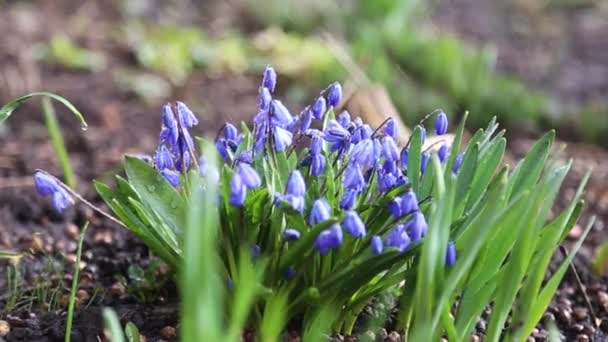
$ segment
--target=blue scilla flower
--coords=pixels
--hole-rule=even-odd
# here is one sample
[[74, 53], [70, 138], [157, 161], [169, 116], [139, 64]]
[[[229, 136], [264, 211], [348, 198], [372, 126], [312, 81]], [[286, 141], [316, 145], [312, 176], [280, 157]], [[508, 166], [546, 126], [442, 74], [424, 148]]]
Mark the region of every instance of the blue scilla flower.
[[395, 174], [398, 176], [399, 176], [401, 171], [397, 168], [397, 162], [395, 161], [385, 160], [383, 164], [382, 165], [381, 169], [384, 173], [388, 173]]
[[157, 170], [170, 169], [174, 167], [174, 163], [173, 156], [164, 144], [163, 144], [158, 147], [154, 159], [154, 165]]
[[249, 164], [245, 163], [239, 163], [237, 172], [241, 179], [242, 184], [246, 186], [247, 188], [252, 189], [260, 187], [262, 183], [259, 175], [255, 169]]
[[286, 280], [291, 280], [295, 277], [297, 273], [295, 269], [292, 267], [290, 267], [284, 271], [283, 274], [283, 278]]
[[288, 203], [290, 207], [301, 214], [303, 214], [305, 205], [305, 200], [304, 196], [297, 196], [289, 194], [285, 194], [287, 195], [281, 195], [282, 200]]
[[[353, 130], [351, 142], [355, 144], [359, 143], [361, 141], [366, 139], [370, 139], [373, 133], [373, 132], [370, 126], [366, 124], [362, 124], [360, 125], [356, 125]], [[360, 118], [356, 118], [359, 119], [360, 121]]]
[[275, 127], [273, 131], [274, 146], [276, 151], [281, 152], [287, 149], [292, 143], [293, 134], [289, 131], [280, 127]]
[[57, 211], [62, 212], [69, 206], [73, 204], [73, 200], [67, 191], [62, 187], [60, 183], [56, 178], [45, 172], [41, 171], [37, 171], [34, 175], [34, 181], [36, 190], [40, 196], [46, 197], [50, 195], [52, 198], [52, 203], [54, 207]]
[[322, 136], [313, 136], [311, 140], [310, 149], [310, 153], [313, 155], [318, 155], [322, 153], [322, 145], [323, 139], [322, 141]]
[[386, 160], [393, 161], [398, 161], [400, 156], [398, 148], [393, 138], [392, 137], [387, 135], [382, 140], [382, 152]]
[[349, 148], [350, 144], [350, 140], [351, 136], [349, 132], [334, 120], [330, 120], [328, 126], [324, 132], [324, 136], [326, 141], [331, 144], [329, 149], [333, 152], [339, 151], [343, 151]]
[[231, 161], [231, 156], [229, 152], [228, 145], [228, 144], [226, 140], [222, 138], [218, 138], [217, 140], [216, 138], [215, 145], [217, 150], [219, 154], [226, 163], [230, 163]]
[[412, 190], [408, 190], [401, 198], [401, 216], [408, 215], [419, 210], [418, 201], [416, 195]]
[[337, 117], [337, 121], [343, 128], [347, 128], [351, 123], [351, 116], [349, 112], [345, 110], [344, 109]]
[[230, 123], [226, 123], [224, 126], [223, 130], [224, 138], [227, 140], [232, 141], [236, 141], [238, 138], [238, 130], [234, 125]]
[[395, 187], [396, 184], [398, 179], [397, 176], [393, 173], [387, 173], [383, 171], [380, 171], [379, 174], [377, 182], [378, 182], [378, 190], [379, 190], [383, 192], [387, 191]]
[[277, 80], [277, 75], [273, 67], [269, 65], [264, 69], [263, 76], [262, 86], [267, 88], [272, 92], [274, 92], [276, 86]]
[[438, 135], [442, 135], [446, 133], [448, 128], [448, 119], [446, 114], [442, 111], [437, 115], [434, 125], [435, 133]]
[[289, 228], [285, 230], [283, 236], [286, 241], [296, 241], [300, 239], [301, 235], [301, 234], [298, 230], [291, 228]]
[[260, 256], [262, 251], [260, 246], [256, 244], [254, 244], [250, 246], [250, 253], [252, 257], [253, 258], [255, 259]]
[[192, 111], [188, 108], [186, 104], [178, 100], [176, 103], [177, 112], [179, 120], [180, 125], [184, 128], [190, 128], [198, 124], [198, 120]]
[[342, 243], [343, 239], [343, 233], [341, 228], [339, 224], [334, 224], [329, 228], [321, 232], [317, 237], [315, 241], [315, 247], [321, 255], [325, 255], [330, 249], [335, 249], [339, 247]]
[[400, 164], [402, 169], [406, 170], [407, 168], [408, 161], [409, 157], [409, 149], [407, 148], [403, 148], [401, 152], [400, 159]]
[[342, 224], [348, 233], [349, 233], [356, 238], [360, 238], [366, 235], [366, 230], [365, 225], [359, 216], [356, 211], [349, 210], [345, 213]]
[[230, 186], [229, 203], [234, 206], [240, 207], [244, 204], [246, 197], [247, 192], [247, 188], [243, 182], [241, 177], [237, 171], [232, 176]]
[[309, 109], [305, 109], [300, 115], [300, 131], [305, 131], [309, 129], [312, 123], [313, 116], [310, 110]]
[[392, 247], [397, 248], [400, 252], [404, 252], [409, 246], [411, 242], [411, 240], [407, 233], [404, 224], [397, 224], [386, 237], [385, 244], [388, 247]]
[[318, 97], [315, 101], [310, 110], [315, 120], [321, 120], [323, 117], [326, 111], [327, 107], [326, 102], [324, 97]]
[[429, 160], [430, 160], [430, 153], [426, 151], [422, 153], [420, 163], [420, 170], [421, 174], [424, 174], [427, 168]]
[[457, 175], [462, 165], [462, 163], [464, 159], [464, 152], [460, 152], [462, 153], [458, 154], [455, 160], [452, 172], [455, 175]]
[[372, 252], [375, 255], [380, 255], [382, 252], [384, 247], [383, 244], [381, 237], [377, 235], [374, 235], [371, 239], [370, 244]]
[[372, 168], [377, 162], [377, 147], [375, 143], [375, 139], [364, 139], [354, 146], [351, 153], [351, 162], [357, 164], [364, 169]]
[[362, 189], [365, 185], [365, 180], [362, 173], [360, 166], [356, 163], [350, 163], [346, 169], [344, 173], [343, 180], [343, 185], [345, 189], [354, 190], [358, 190]]
[[340, 102], [342, 97], [342, 90], [341, 85], [337, 82], [333, 82], [329, 87], [327, 91], [327, 104], [332, 107], [336, 107]]
[[393, 217], [398, 218], [402, 217], [402, 203], [403, 199], [400, 197], [396, 197], [389, 201], [388, 206], [389, 211]]
[[160, 170], [161, 175], [174, 187], [178, 186], [180, 182], [180, 178], [179, 173], [173, 170], [167, 168], [165, 169]]
[[259, 91], [258, 106], [260, 110], [265, 111], [269, 109], [270, 103], [272, 99], [272, 97], [270, 91], [267, 87], [260, 87]]
[[309, 218], [309, 225], [313, 226], [322, 222], [330, 218], [331, 216], [331, 209], [328, 203], [324, 198], [321, 198], [316, 200], [313, 204]]
[[161, 143], [165, 142], [171, 146], [176, 145], [178, 140], [179, 132], [178, 124], [170, 104], [165, 104], [162, 108], [163, 113], [162, 118], [162, 126], [160, 136]]
[[340, 208], [345, 210], [349, 210], [352, 209], [355, 204], [357, 198], [358, 192], [358, 191], [353, 189], [351, 190], [347, 190], [342, 197], [340, 201]]
[[317, 177], [323, 174], [324, 171], [326, 166], [326, 157], [322, 154], [316, 154], [312, 156], [310, 168], [311, 175]]
[[299, 170], [293, 170], [288, 178], [285, 191], [285, 194], [290, 194], [296, 196], [304, 196], [306, 193], [306, 187], [305, 182]]
[[412, 217], [405, 225], [405, 229], [409, 235], [412, 241], [417, 241], [427, 234], [426, 233], [428, 226], [425, 218], [423, 214], [419, 211], [413, 213]]
[[447, 245], [445, 261], [446, 266], [450, 266], [454, 264], [456, 261], [457, 255], [454, 242], [453, 241], [449, 241]]
[[449, 147], [446, 143], [442, 144], [438, 150], [437, 154], [439, 159], [442, 163], [446, 161], [449, 154]]
[[389, 136], [396, 140], [398, 139], [398, 127], [396, 122], [393, 118], [389, 118], [386, 123], [384, 127], [384, 133]]
[[277, 100], [271, 100], [270, 110], [272, 114], [271, 123], [280, 127], [285, 127], [293, 122], [293, 118], [290, 113], [288, 109], [283, 105], [281, 101]]

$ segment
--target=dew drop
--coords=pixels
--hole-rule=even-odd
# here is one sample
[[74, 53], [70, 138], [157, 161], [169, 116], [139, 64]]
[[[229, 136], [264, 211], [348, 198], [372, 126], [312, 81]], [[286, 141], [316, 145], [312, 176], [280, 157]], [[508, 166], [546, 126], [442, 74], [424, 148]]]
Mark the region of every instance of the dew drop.
[[86, 123], [82, 123], [80, 127], [82, 131], [87, 131], [88, 129], [88, 125]]

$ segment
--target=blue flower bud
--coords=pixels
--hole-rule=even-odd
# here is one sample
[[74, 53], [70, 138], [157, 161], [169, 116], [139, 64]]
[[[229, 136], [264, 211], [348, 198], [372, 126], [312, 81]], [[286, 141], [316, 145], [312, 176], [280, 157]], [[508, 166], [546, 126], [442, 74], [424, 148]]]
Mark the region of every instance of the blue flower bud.
[[34, 174], [34, 181], [36, 190], [40, 196], [45, 196], [53, 194], [55, 192], [59, 191], [60, 187], [58, 183], [55, 178], [45, 173], [39, 171]]
[[70, 196], [64, 191], [58, 191], [52, 194], [52, 201], [53, 205], [58, 212], [63, 212], [66, 208], [72, 204], [72, 200]]
[[343, 239], [343, 233], [341, 228], [339, 224], [334, 224], [329, 228], [321, 232], [317, 237], [315, 241], [315, 248], [319, 251], [321, 255], [325, 255], [330, 249], [335, 249], [339, 247], [342, 243]]
[[327, 93], [327, 102], [329, 106], [335, 107], [340, 103], [342, 96], [342, 90], [341, 85], [337, 82], [335, 82], [330, 85], [328, 90]]
[[235, 172], [231, 178], [230, 187], [229, 203], [234, 206], [240, 207], [244, 204], [246, 197], [247, 187], [243, 183], [241, 177], [238, 172]]
[[435, 133], [438, 135], [442, 135], [446, 133], [448, 128], [448, 121], [447, 116], [442, 110], [437, 116], [434, 125]]
[[313, 204], [309, 218], [309, 225], [313, 226], [322, 222], [330, 218], [331, 216], [331, 209], [328, 203], [324, 198], [321, 198], [316, 200]]
[[292, 280], [296, 275], [296, 270], [292, 267], [290, 267], [283, 272], [283, 276], [285, 280]]
[[385, 173], [380, 176], [379, 174], [378, 181], [378, 189], [383, 192], [392, 189], [395, 185], [397, 181], [397, 177], [394, 174], [390, 173]]
[[347, 232], [354, 236], [356, 238], [360, 238], [366, 235], [365, 225], [359, 216], [356, 211], [347, 211], [344, 216], [343, 221], [343, 225]]
[[322, 154], [317, 154], [312, 156], [311, 165], [311, 174], [316, 177], [322, 175], [325, 169], [326, 163], [326, 157]]
[[406, 231], [405, 226], [401, 224], [397, 224], [393, 229], [388, 235], [385, 242], [386, 246], [391, 247], [397, 248], [400, 252], [404, 252], [409, 246], [411, 242], [411, 240]]
[[285, 150], [292, 144], [292, 140], [293, 134], [289, 131], [280, 127], [275, 127], [273, 134], [275, 150], [278, 152], [281, 152]]
[[255, 259], [261, 255], [261, 248], [259, 245], [255, 244], [252, 244], [250, 248], [250, 252], [251, 256]]
[[291, 228], [289, 228], [285, 230], [283, 236], [286, 241], [296, 241], [300, 239], [301, 235], [301, 234], [298, 230]]
[[374, 235], [371, 240], [370, 242], [372, 253], [375, 255], [379, 255], [382, 253], [383, 249], [383, 243], [381, 237], [377, 235]]
[[326, 111], [326, 103], [325, 98], [321, 97], [318, 97], [313, 105], [312, 104], [311, 110], [313, 117], [317, 120], [321, 120], [323, 117]]
[[330, 150], [333, 152], [346, 149], [350, 143], [350, 133], [334, 120], [331, 120], [328, 125], [324, 132], [325, 140], [331, 144]]
[[183, 102], [177, 101], [176, 103], [178, 115], [181, 124], [183, 128], [190, 128], [193, 126], [198, 124], [198, 120], [194, 114]]
[[364, 168], [370, 168], [377, 162], [375, 154], [375, 150], [374, 141], [371, 139], [366, 139], [361, 141], [353, 147], [351, 154], [351, 162], [355, 163]]
[[423, 145], [426, 140], [427, 134], [426, 128], [424, 126], [420, 126], [421, 130], [421, 136], [422, 140], [421, 138]]
[[386, 160], [392, 161], [396, 161], [399, 160], [399, 151], [395, 142], [391, 136], [385, 136], [382, 141], [382, 151], [384, 156]]
[[446, 266], [450, 266], [454, 264], [456, 261], [457, 255], [454, 242], [453, 241], [449, 241], [447, 245], [445, 261]]
[[339, 114], [337, 118], [337, 122], [344, 128], [346, 128], [350, 125], [351, 121], [351, 116], [349, 112], [345, 110]]
[[293, 170], [288, 178], [286, 186], [285, 194], [290, 194], [296, 196], [304, 196], [306, 193], [306, 187], [305, 182], [299, 170]]
[[301, 113], [300, 121], [301, 119], [300, 127], [300, 131], [305, 131], [309, 129], [312, 123], [313, 116], [312, 115], [311, 111], [307, 109], [308, 110], [303, 110], [305, 111]]
[[270, 92], [268, 88], [264, 87], [260, 87], [259, 91], [258, 106], [260, 110], [265, 111], [269, 109], [270, 103], [272, 99], [271, 93]]
[[178, 128], [178, 124], [176, 120], [170, 104], [165, 104], [163, 107], [163, 128], [161, 131], [161, 141], [166, 142], [171, 145], [177, 144], [179, 133]]
[[406, 223], [405, 228], [409, 235], [412, 241], [417, 241], [421, 239], [426, 233], [428, 226], [423, 214], [419, 210], [413, 214], [411, 219]]
[[279, 126], [284, 127], [292, 123], [293, 119], [288, 109], [283, 105], [281, 101], [277, 100], [271, 100], [272, 123]]
[[446, 143], [442, 144], [437, 153], [439, 159], [442, 163], [446, 161], [449, 154], [449, 147]]
[[238, 138], [238, 131], [236, 127], [230, 123], [226, 123], [223, 130], [224, 136], [225, 139], [230, 140], [236, 141]]
[[384, 133], [389, 136], [390, 136], [395, 140], [399, 139], [398, 138], [398, 127], [395, 120], [393, 118], [389, 118], [384, 127]]
[[381, 170], [383, 173], [390, 174], [395, 174], [400, 175], [400, 170], [397, 169], [397, 166], [395, 161], [386, 160], [383, 164]]
[[322, 148], [322, 138], [318, 136], [314, 136], [312, 139], [310, 147], [310, 153], [314, 155], [316, 155], [321, 154]]
[[404, 215], [408, 215], [419, 210], [419, 208], [417, 198], [415, 193], [411, 190], [410, 190], [405, 193], [401, 199], [401, 213], [404, 217]]
[[365, 184], [365, 181], [361, 170], [358, 164], [354, 163], [349, 163], [351, 164], [347, 167], [343, 177], [343, 184], [344, 188], [354, 190], [359, 190], [363, 188]]
[[401, 197], [394, 197], [388, 204], [388, 208], [392, 216], [398, 219], [402, 216], [402, 203], [403, 201]]
[[170, 169], [163, 169], [161, 170], [160, 171], [161, 175], [174, 187], [178, 186], [180, 182], [180, 178], [179, 173]]
[[238, 169], [238, 173], [241, 179], [242, 184], [246, 186], [247, 188], [252, 189], [260, 187], [262, 183], [260, 177], [255, 169], [250, 165], [246, 163], [240, 163]]
[[220, 155], [224, 160], [227, 164], [231, 162], [231, 158], [228, 149], [226, 140], [222, 138], [218, 138], [215, 142], [215, 145], [217, 150]]
[[277, 75], [275, 71], [272, 66], [268, 65], [264, 71], [263, 76], [262, 86], [269, 89], [272, 93], [274, 91], [276, 86], [277, 80]]
[[421, 174], [424, 174], [426, 169], [427, 168], [430, 157], [430, 153], [428, 152], [423, 152], [421, 156], [420, 165], [420, 170]]
[[462, 152], [456, 157], [455, 161], [452, 172], [453, 172], [454, 175], [458, 174], [459, 171], [462, 165], [462, 163], [464, 159], [464, 152]]
[[344, 194], [340, 202], [340, 208], [345, 210], [349, 210], [352, 209], [356, 201], [358, 192], [357, 190], [349, 190], [344, 193]]
[[403, 169], [407, 169], [408, 160], [409, 156], [409, 149], [407, 148], [403, 148], [401, 152], [400, 160], [400, 164], [402, 168]]
[[173, 157], [172, 155], [166, 147], [165, 145], [160, 145], [155, 155], [154, 160], [154, 166], [155, 166], [157, 170], [169, 169], [173, 168], [174, 164]]

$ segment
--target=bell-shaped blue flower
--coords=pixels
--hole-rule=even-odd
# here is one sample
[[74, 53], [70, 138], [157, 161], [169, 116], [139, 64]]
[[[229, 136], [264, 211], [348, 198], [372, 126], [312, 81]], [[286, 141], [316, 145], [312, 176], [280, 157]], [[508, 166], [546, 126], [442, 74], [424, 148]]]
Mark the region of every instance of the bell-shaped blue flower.
[[41, 171], [35, 172], [34, 179], [35, 187], [38, 194], [44, 197], [50, 195], [51, 195], [53, 205], [57, 211], [62, 212], [69, 206], [73, 204], [73, 200], [67, 191], [62, 187], [57, 179], [50, 175]]
[[231, 179], [230, 186], [229, 203], [234, 206], [241, 207], [244, 203], [246, 198], [247, 188], [243, 182], [241, 177], [238, 172], [235, 172]]
[[356, 211], [349, 210], [345, 213], [342, 224], [346, 231], [356, 238], [360, 238], [366, 235], [366, 230], [365, 225], [359, 216]]
[[410, 214], [419, 210], [418, 202], [417, 199], [416, 194], [411, 190], [409, 190], [402, 196], [401, 201], [401, 215], [405, 216]]
[[452, 172], [454, 175], [458, 174], [459, 171], [462, 165], [464, 158], [464, 152], [460, 152], [462, 153], [458, 154], [455, 160]]
[[234, 125], [230, 123], [226, 123], [223, 129], [224, 137], [225, 139], [230, 140], [236, 141], [238, 138], [238, 130]]
[[413, 214], [411, 219], [405, 224], [405, 229], [413, 242], [420, 240], [426, 233], [428, 226], [425, 218], [423, 214], [419, 211], [418, 211]]
[[446, 266], [450, 266], [454, 264], [456, 261], [457, 255], [454, 242], [453, 241], [449, 241], [447, 245], [445, 261]]
[[190, 128], [198, 124], [198, 120], [192, 111], [188, 108], [186, 104], [180, 101], [177, 101], [176, 104], [179, 121], [183, 128]]
[[162, 109], [163, 111], [162, 119], [163, 123], [163, 127], [161, 131], [161, 142], [165, 142], [171, 145], [177, 144], [179, 134], [178, 125], [177, 121], [173, 112], [170, 104], [165, 104]]
[[375, 255], [380, 255], [382, 252], [384, 247], [383, 244], [381, 237], [377, 235], [374, 235], [371, 239], [370, 244], [372, 252]]
[[321, 198], [316, 200], [313, 204], [309, 218], [309, 225], [313, 226], [322, 222], [330, 218], [331, 216], [331, 209], [328, 203], [324, 198]]
[[327, 104], [332, 107], [336, 107], [340, 102], [342, 97], [342, 90], [341, 85], [337, 82], [333, 82], [329, 87], [327, 91]]
[[259, 109], [263, 111], [267, 111], [269, 109], [272, 98], [271, 94], [269, 89], [265, 87], [260, 87], [259, 92], [258, 105]]
[[442, 163], [446, 161], [449, 154], [449, 146], [445, 143], [441, 145], [437, 152], [438, 157], [440, 161]]
[[160, 171], [161, 175], [174, 187], [178, 186], [180, 182], [180, 178], [179, 173], [170, 169], [163, 169], [161, 170]]
[[315, 241], [315, 247], [321, 255], [325, 255], [330, 249], [335, 249], [339, 247], [342, 243], [343, 239], [343, 233], [341, 228], [339, 224], [334, 224], [329, 228], [321, 232], [317, 237]]
[[330, 151], [335, 152], [340, 150], [344, 150], [349, 146], [351, 137], [350, 133], [334, 120], [331, 120], [328, 125], [324, 132], [325, 140], [331, 144]]
[[399, 139], [398, 138], [398, 127], [396, 122], [393, 118], [389, 118], [386, 123], [384, 127], [384, 133], [389, 136], [390, 136], [395, 140]]
[[310, 110], [306, 109], [301, 113], [300, 118], [300, 131], [305, 131], [309, 129], [312, 123], [313, 116]]
[[434, 125], [435, 133], [438, 135], [442, 135], [446, 133], [448, 128], [448, 119], [446, 114], [442, 111], [437, 115]]
[[400, 160], [400, 164], [402, 169], [407, 169], [407, 167], [409, 156], [409, 149], [407, 148], [403, 148], [401, 151]]
[[58, 191], [52, 194], [52, 202], [57, 211], [62, 212], [68, 207], [72, 204], [72, 200], [70, 196], [64, 191]]
[[281, 152], [285, 150], [291, 145], [292, 141], [293, 134], [289, 131], [280, 127], [275, 127], [273, 132], [274, 144], [276, 151]]
[[384, 244], [388, 247], [392, 247], [397, 248], [400, 252], [404, 252], [409, 246], [411, 242], [411, 240], [406, 231], [405, 226], [401, 224], [397, 224], [393, 229], [387, 236]]
[[351, 116], [349, 112], [345, 110], [344, 109], [337, 117], [337, 121], [343, 128], [347, 128], [350, 125], [351, 121]]
[[315, 154], [317, 155], [312, 155], [312, 157], [310, 169], [312, 175], [316, 177], [322, 175], [325, 169], [326, 163], [326, 157], [322, 154]]
[[274, 92], [276, 86], [277, 80], [277, 75], [273, 67], [269, 65], [265, 68], [263, 75], [262, 87], [269, 88], [270, 92]]
[[285, 230], [283, 234], [283, 237], [285, 241], [296, 241], [300, 239], [301, 235], [301, 234], [298, 230], [291, 228], [289, 228]]
[[394, 218], [400, 218], [402, 215], [402, 201], [403, 201], [401, 197], [396, 197], [389, 201], [388, 206], [389, 211]]
[[349, 210], [352, 209], [355, 204], [357, 197], [358, 191], [356, 190], [347, 190], [341, 199], [340, 204], [340, 208], [345, 210]]
[[262, 183], [260, 177], [255, 169], [250, 165], [246, 163], [240, 163], [238, 167], [238, 173], [241, 179], [242, 184], [246, 186], [247, 188], [252, 189], [260, 187]]
[[375, 150], [374, 141], [371, 139], [366, 139], [361, 141], [353, 147], [351, 154], [351, 161], [366, 169], [374, 165], [377, 161], [375, 157]]
[[382, 140], [382, 151], [384, 156], [386, 160], [392, 161], [396, 161], [399, 160], [399, 151], [397, 146], [394, 140], [391, 136], [385, 136]]
[[420, 170], [421, 174], [424, 174], [428, 165], [428, 163], [430, 159], [430, 153], [425, 151], [425, 152], [422, 153], [420, 163]]
[[285, 194], [290, 194], [296, 196], [304, 196], [306, 193], [306, 187], [305, 182], [299, 170], [293, 170], [288, 178], [285, 191]]
[[315, 101], [310, 110], [313, 116], [316, 120], [321, 120], [323, 117], [325, 113], [327, 108], [325, 98], [320, 96]]
[[343, 177], [343, 184], [344, 188], [352, 190], [359, 190], [363, 188], [365, 184], [365, 181], [361, 169], [357, 163], [349, 163], [351, 164], [347, 167]]
[[313, 136], [311, 142], [310, 149], [310, 153], [314, 155], [316, 155], [321, 154], [322, 148], [322, 137], [320, 136]]
[[155, 166], [157, 170], [169, 169], [173, 168], [174, 164], [173, 156], [172, 155], [164, 144], [159, 146], [155, 155], [154, 160], [154, 166]]
[[277, 125], [282, 127], [286, 127], [288, 125], [292, 123], [293, 119], [288, 109], [283, 105], [281, 101], [277, 100], [272, 100], [271, 103], [272, 121], [273, 125]]
[[228, 150], [227, 141], [223, 138], [219, 138], [215, 141], [215, 145], [218, 152], [221, 157], [223, 158], [226, 163], [230, 163], [231, 162], [231, 158], [230, 154]]
[[292, 209], [302, 214], [304, 210], [305, 204], [305, 200], [304, 196], [297, 196], [289, 194], [286, 194], [281, 198], [289, 204]]

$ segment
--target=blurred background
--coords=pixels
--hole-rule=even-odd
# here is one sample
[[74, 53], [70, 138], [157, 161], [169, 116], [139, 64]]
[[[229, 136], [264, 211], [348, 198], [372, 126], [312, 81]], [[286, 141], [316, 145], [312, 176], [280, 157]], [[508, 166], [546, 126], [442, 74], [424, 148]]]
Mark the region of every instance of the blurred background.
[[[278, 70], [280, 96], [296, 114], [330, 81], [341, 80], [350, 99], [347, 106], [355, 115], [396, 114], [409, 126], [434, 109], [443, 108], [454, 123], [466, 111], [470, 112], [469, 129], [477, 128], [496, 115], [512, 137], [532, 137], [549, 128], [557, 128], [562, 139], [608, 145], [608, 79], [608, 2], [597, 0], [376, 0], [372, 1], [274, 0], [76, 1], [70, 0], [0, 1], [0, 98], [2, 102], [35, 90], [54, 91], [68, 98], [83, 112], [94, 129], [81, 135], [70, 115], [59, 115], [64, 131], [77, 130], [75, 134], [67, 133], [68, 147], [77, 152], [102, 149], [101, 163], [109, 167], [128, 149], [151, 152], [157, 137], [160, 104], [181, 98], [202, 118], [201, 132], [214, 132], [225, 120], [248, 120], [255, 114], [257, 89], [262, 69], [270, 63]], [[23, 146], [10, 145], [13, 135], [35, 143], [38, 138], [47, 141], [38, 107], [32, 106], [2, 126], [6, 150], [23, 152]], [[42, 149], [37, 157], [53, 158]]]

